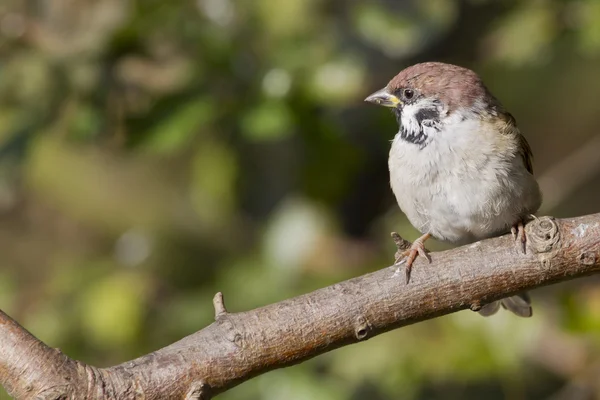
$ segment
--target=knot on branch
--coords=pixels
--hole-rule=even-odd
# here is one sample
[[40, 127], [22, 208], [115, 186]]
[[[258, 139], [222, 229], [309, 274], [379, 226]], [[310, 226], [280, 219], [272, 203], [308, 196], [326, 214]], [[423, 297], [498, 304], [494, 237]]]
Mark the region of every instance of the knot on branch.
[[412, 243], [403, 238], [396, 232], [391, 232], [391, 236], [397, 248], [397, 251], [400, 253], [411, 248]]
[[553, 217], [543, 216], [545, 217], [536, 218], [534, 221], [527, 225], [527, 238], [533, 250], [537, 253], [543, 253], [552, 251], [558, 246], [560, 239], [560, 233], [558, 225]]
[[354, 326], [354, 331], [356, 339], [360, 341], [366, 339], [371, 329], [371, 327], [368, 321], [363, 315], [360, 315], [356, 318]]
[[594, 252], [582, 252], [577, 258], [577, 259], [580, 264], [590, 266], [595, 264], [596, 262], [596, 256]]
[[185, 400], [208, 400], [211, 398], [210, 391], [210, 386], [201, 380], [200, 382], [193, 382], [191, 385], [189, 390], [186, 395]]

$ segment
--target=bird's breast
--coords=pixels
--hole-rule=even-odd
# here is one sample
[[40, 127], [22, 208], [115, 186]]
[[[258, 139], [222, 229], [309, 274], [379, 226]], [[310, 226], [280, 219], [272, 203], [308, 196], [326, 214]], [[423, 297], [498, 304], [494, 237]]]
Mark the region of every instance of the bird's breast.
[[449, 132], [442, 132], [425, 147], [421, 149], [396, 137], [392, 144], [389, 160], [391, 186], [400, 207], [414, 227], [424, 233], [428, 232], [439, 239], [455, 243], [466, 243], [506, 231], [525, 213], [535, 212], [539, 204], [539, 190], [536, 182], [526, 170], [516, 151], [509, 148], [500, 151], [493, 138], [486, 141], [485, 131], [473, 135], [463, 129], [459, 136]]

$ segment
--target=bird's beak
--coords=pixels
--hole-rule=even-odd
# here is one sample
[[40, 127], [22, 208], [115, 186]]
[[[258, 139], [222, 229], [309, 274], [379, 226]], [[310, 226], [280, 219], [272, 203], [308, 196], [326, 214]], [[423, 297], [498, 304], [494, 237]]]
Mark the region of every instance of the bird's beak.
[[399, 104], [403, 103], [394, 95], [389, 93], [386, 87], [372, 94], [365, 99], [365, 101], [378, 105], [392, 108], [396, 108]]

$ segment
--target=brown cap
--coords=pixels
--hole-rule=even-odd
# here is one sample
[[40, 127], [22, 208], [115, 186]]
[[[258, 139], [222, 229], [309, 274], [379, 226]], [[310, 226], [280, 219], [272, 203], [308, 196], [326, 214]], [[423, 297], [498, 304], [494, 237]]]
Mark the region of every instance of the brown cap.
[[403, 70], [390, 81], [387, 87], [388, 93], [396, 93], [405, 88], [412, 89], [424, 96], [438, 99], [446, 105], [450, 111], [460, 108], [472, 107], [478, 99], [483, 105], [499, 106], [498, 102], [489, 92], [478, 75], [469, 69], [449, 64], [437, 62], [427, 62], [411, 66]]

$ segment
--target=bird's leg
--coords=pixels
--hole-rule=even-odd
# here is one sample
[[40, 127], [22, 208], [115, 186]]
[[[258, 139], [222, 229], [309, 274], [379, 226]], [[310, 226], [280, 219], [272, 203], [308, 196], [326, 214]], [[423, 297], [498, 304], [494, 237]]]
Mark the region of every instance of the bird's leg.
[[431, 259], [424, 246], [424, 242], [431, 237], [431, 234], [427, 233], [418, 238], [411, 244], [407, 241], [401, 238], [395, 231], [392, 236], [398, 248], [398, 250], [395, 255], [395, 260], [394, 265], [398, 266], [404, 263], [405, 265], [406, 283], [409, 283], [412, 265], [417, 256], [419, 255], [425, 258], [431, 263]]

